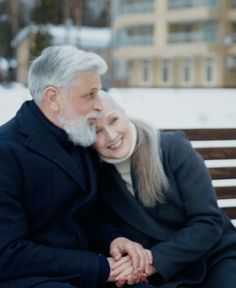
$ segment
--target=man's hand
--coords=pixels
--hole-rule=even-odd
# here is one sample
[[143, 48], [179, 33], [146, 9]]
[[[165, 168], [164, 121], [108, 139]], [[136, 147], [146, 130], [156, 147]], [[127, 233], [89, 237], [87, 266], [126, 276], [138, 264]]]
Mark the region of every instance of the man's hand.
[[[112, 241], [112, 242], [110, 246], [110, 254], [114, 259], [115, 261], [121, 260], [122, 256], [129, 255], [131, 259], [135, 273], [142, 273], [140, 272], [148, 273], [150, 265], [152, 264], [152, 255], [150, 251], [143, 248], [143, 246], [126, 238], [122, 237], [119, 237]], [[115, 269], [117, 264], [117, 261], [115, 264]]]

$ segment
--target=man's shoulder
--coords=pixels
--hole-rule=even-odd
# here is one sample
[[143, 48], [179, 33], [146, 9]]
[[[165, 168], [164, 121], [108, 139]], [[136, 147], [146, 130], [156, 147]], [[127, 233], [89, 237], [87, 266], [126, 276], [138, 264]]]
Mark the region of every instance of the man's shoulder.
[[32, 120], [31, 118], [27, 116], [28, 112], [27, 106], [26, 103], [23, 103], [19, 110], [17, 112], [15, 116], [7, 122], [0, 126], [0, 141], [8, 138], [12, 138], [13, 137], [19, 133], [21, 128], [20, 126], [29, 125]]
[[13, 134], [15, 133], [13, 132], [17, 130], [17, 126], [16, 115], [15, 117], [11, 119], [7, 122], [0, 126], [0, 141], [4, 140], [4, 139], [8, 138]]

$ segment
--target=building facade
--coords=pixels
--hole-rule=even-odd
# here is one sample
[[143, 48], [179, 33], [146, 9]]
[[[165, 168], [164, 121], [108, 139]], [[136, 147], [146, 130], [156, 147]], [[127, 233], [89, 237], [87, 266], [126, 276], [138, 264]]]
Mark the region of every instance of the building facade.
[[113, 51], [113, 76], [114, 82], [117, 86], [148, 87], [236, 87], [236, 0], [113, 0], [112, 5]]
[[[16, 37], [12, 41], [11, 45], [15, 50], [16, 59], [17, 63], [16, 72], [16, 81], [25, 85], [27, 84], [27, 75], [29, 66], [32, 59], [31, 55], [31, 51], [34, 46], [34, 42], [36, 33], [40, 31], [47, 31], [51, 37], [51, 45], [72, 45], [85, 50], [93, 52], [103, 57], [108, 64], [109, 68], [111, 65], [110, 55], [111, 33], [111, 28], [100, 28], [80, 26], [75, 26], [71, 23], [67, 21], [66, 25], [31, 25], [27, 26], [20, 30]], [[102, 78], [103, 82], [103, 86], [105, 89], [111, 87], [111, 80], [110, 73], [106, 73]]]

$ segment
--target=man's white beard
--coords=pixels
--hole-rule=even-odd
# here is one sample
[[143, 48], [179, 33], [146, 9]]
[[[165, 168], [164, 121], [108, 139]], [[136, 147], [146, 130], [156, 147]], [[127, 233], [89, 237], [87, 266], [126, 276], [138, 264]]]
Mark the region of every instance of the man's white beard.
[[82, 120], [76, 119], [71, 119], [65, 115], [61, 116], [59, 120], [67, 134], [68, 134], [68, 138], [76, 145], [80, 145], [84, 147], [87, 147], [91, 145], [95, 142], [96, 138], [96, 126], [94, 125], [89, 125], [89, 120], [92, 119], [96, 118], [101, 114], [98, 112], [94, 112], [86, 115]]

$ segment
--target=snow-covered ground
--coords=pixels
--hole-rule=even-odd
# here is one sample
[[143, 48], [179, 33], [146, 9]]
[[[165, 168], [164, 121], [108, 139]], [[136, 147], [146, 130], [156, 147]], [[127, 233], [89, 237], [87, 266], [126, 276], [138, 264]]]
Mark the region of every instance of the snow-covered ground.
[[24, 101], [31, 98], [29, 92], [25, 87], [18, 83], [10, 83], [12, 84], [4, 85], [0, 85], [0, 125], [2, 124], [13, 117], [16, 113], [16, 112]]
[[152, 123], [155, 127], [164, 128], [192, 128], [215, 127], [236, 127], [236, 89], [153, 89], [133, 89], [111, 89], [110, 92], [120, 104], [120, 105], [124, 107], [130, 116], [144, 119]]
[[[236, 89], [155, 89], [149, 88], [142, 89], [128, 88], [112, 88], [109, 92], [127, 112], [128, 115], [146, 120], [151, 123], [156, 127], [163, 128], [174, 128], [229, 127], [236, 128]], [[20, 106], [25, 100], [30, 99], [30, 95], [28, 89], [17, 83], [15, 83], [8, 87], [0, 86], [0, 125], [13, 117]]]

